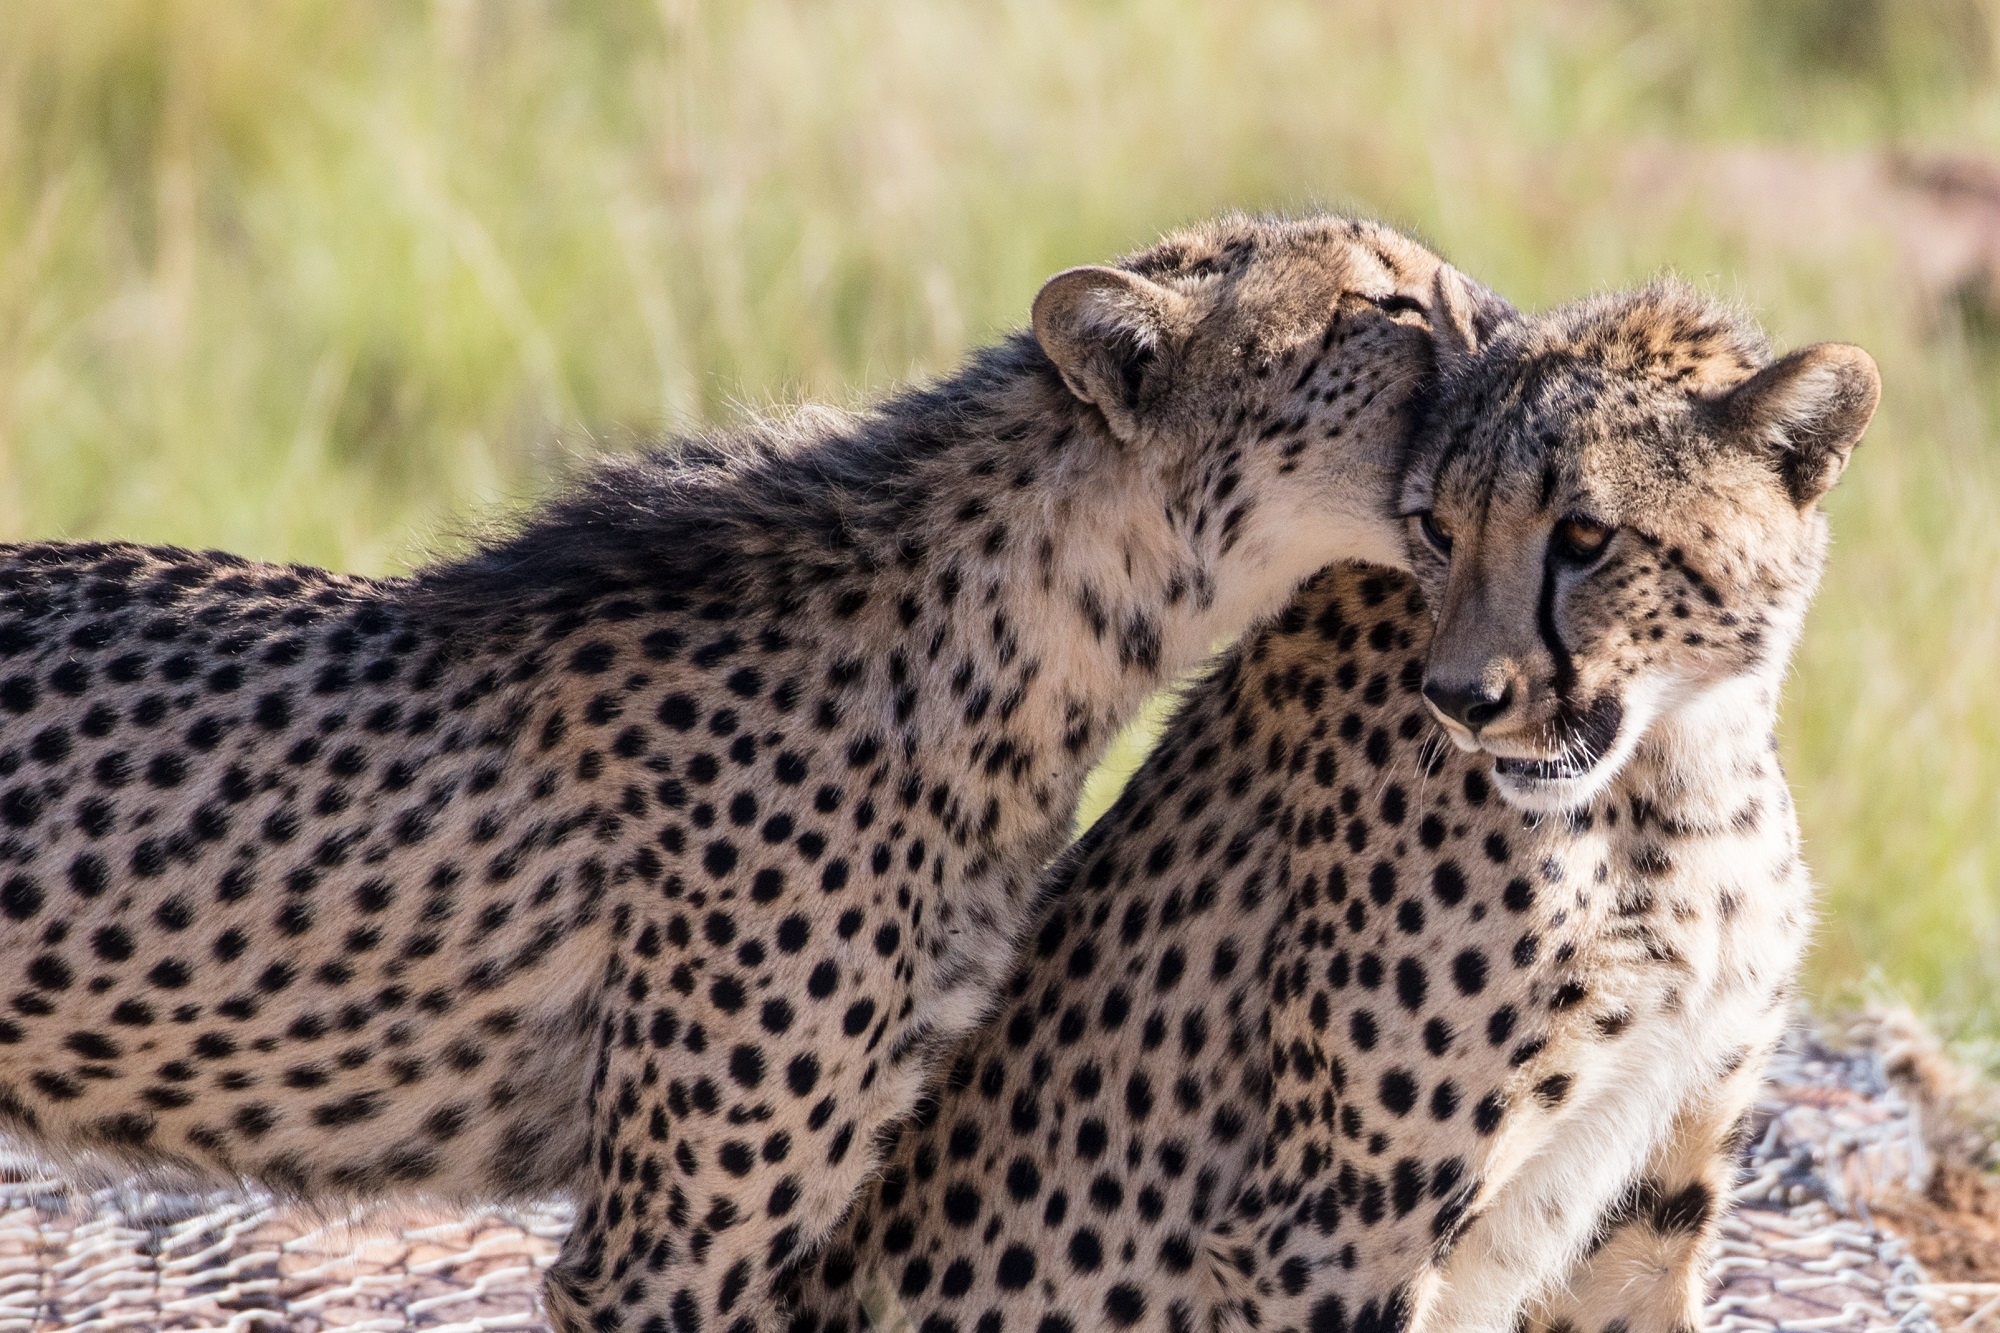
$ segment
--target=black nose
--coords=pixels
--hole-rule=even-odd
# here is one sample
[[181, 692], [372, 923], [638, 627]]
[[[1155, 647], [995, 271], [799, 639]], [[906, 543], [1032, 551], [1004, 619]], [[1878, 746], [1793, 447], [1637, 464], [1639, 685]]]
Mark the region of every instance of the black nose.
[[1484, 685], [1448, 686], [1435, 681], [1426, 681], [1422, 693], [1441, 714], [1475, 731], [1503, 713], [1512, 701], [1513, 688], [1510, 681], [1497, 695]]

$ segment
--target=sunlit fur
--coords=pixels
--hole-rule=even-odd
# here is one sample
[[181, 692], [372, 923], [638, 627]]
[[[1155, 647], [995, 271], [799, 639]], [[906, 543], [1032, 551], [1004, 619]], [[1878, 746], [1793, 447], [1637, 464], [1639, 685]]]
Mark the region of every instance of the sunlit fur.
[[781, 1319], [768, 1285], [835, 1224], [875, 1167], [878, 1132], [910, 1111], [942, 1045], [987, 1009], [1102, 747], [1156, 688], [1284, 600], [1325, 561], [1393, 550], [1393, 472], [1434, 355], [1421, 304], [1442, 271], [1436, 256], [1384, 227], [1326, 217], [1284, 222], [1231, 219], [1180, 233], [1118, 268], [1072, 272], [1035, 305], [1035, 332], [1006, 336], [952, 375], [859, 412], [808, 411], [602, 463], [549, 504], [455, 562], [380, 581], [176, 549], [56, 543], [0, 547], [0, 1120], [55, 1155], [90, 1153], [256, 1182], [304, 1197], [569, 1195], [578, 1217], [546, 1287], [558, 1329], [771, 1330]]

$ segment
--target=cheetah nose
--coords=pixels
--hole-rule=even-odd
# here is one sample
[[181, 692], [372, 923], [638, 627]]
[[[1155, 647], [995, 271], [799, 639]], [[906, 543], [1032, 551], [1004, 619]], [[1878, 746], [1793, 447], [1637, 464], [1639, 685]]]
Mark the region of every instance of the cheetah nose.
[[1505, 712], [1513, 700], [1513, 686], [1510, 681], [1496, 694], [1491, 687], [1482, 683], [1454, 686], [1427, 679], [1422, 691], [1426, 699], [1441, 716], [1474, 732]]

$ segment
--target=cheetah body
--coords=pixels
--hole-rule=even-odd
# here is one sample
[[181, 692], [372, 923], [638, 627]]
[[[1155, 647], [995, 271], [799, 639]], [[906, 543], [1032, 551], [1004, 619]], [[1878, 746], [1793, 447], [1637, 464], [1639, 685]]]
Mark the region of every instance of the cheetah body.
[[0, 555], [0, 967], [0, 1115], [48, 1149], [248, 1178], [307, 1196], [407, 1191], [459, 1198], [569, 1192], [580, 1216], [548, 1287], [561, 1328], [771, 1328], [769, 1283], [833, 1225], [873, 1165], [878, 1130], [910, 1109], [940, 1044], [984, 1010], [1096, 753], [1154, 686], [1283, 598], [1327, 558], [1384, 551], [1396, 538], [1389, 493], [1411, 393], [1434, 366], [1423, 302], [1449, 271], [1386, 228], [1321, 218], [1301, 223], [1226, 222], [1175, 237], [1122, 267], [1061, 274], [1037, 300], [1035, 337], [1015, 336], [951, 379], [859, 415], [815, 412], [599, 469], [508, 538], [406, 579], [370, 580], [134, 546], [22, 545]]
[[[1060, 1333], [1095, 1327], [1361, 1332], [1535, 1328], [1671, 1333], [1698, 1327], [1702, 1280], [1739, 1133], [1810, 929], [1810, 887], [1771, 733], [1779, 680], [1821, 563], [1823, 519], [1785, 490], [1767, 438], [1696, 428], [1788, 374], [1733, 317], [1671, 287], [1523, 322], [1446, 379], [1439, 409], [1406, 466], [1405, 499], [1429, 531], [1458, 530], [1452, 555], [1411, 550], [1418, 578], [1353, 568], [1329, 571], [1190, 692], [1148, 763], [1062, 867], [1003, 1003], [890, 1153], [884, 1176], [803, 1283], [801, 1328], [857, 1330], [872, 1286], [898, 1297], [919, 1333]], [[1614, 691], [1625, 722], [1662, 697], [1639, 737], [1577, 734], [1611, 711], [1587, 693], [1558, 699], [1554, 722], [1453, 747], [1434, 709], [1441, 659], [1465, 657], [1471, 638], [1490, 642], [1525, 709], [1552, 689], [1534, 653], [1566, 655], [1574, 688]], [[1620, 531], [1588, 567], [1554, 565], [1552, 521], [1581, 508], [1614, 514]], [[1513, 563], [1555, 591], [1531, 602], [1524, 631], [1501, 596]], [[1560, 779], [1588, 789], [1559, 807], [1521, 785]], [[1616, 772], [1579, 778], [1554, 762], [1593, 751]], [[1845, 451], [1866, 421], [1865, 410], [1814, 437]], [[1813, 425], [1834, 418], [1809, 380], [1796, 407]], [[1616, 418], [1626, 409], [1684, 428], [1679, 440]], [[1516, 760], [1509, 800], [1490, 743]], [[1735, 450], [1761, 470], [1727, 476]]]

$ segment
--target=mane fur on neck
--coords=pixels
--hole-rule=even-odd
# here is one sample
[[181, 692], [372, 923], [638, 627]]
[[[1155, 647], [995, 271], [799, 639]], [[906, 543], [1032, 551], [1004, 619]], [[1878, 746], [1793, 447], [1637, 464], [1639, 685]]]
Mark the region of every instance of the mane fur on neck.
[[1073, 398], [1032, 336], [1017, 332], [942, 381], [905, 391], [859, 413], [814, 407], [597, 461], [557, 496], [469, 555], [418, 571], [411, 591], [442, 611], [507, 613], [633, 588], [728, 596], [762, 584], [799, 587], [921, 559], [922, 520], [937, 503], [938, 465], [970, 443], [1023, 440], [1035, 426], [1074, 429], [1090, 410]]

